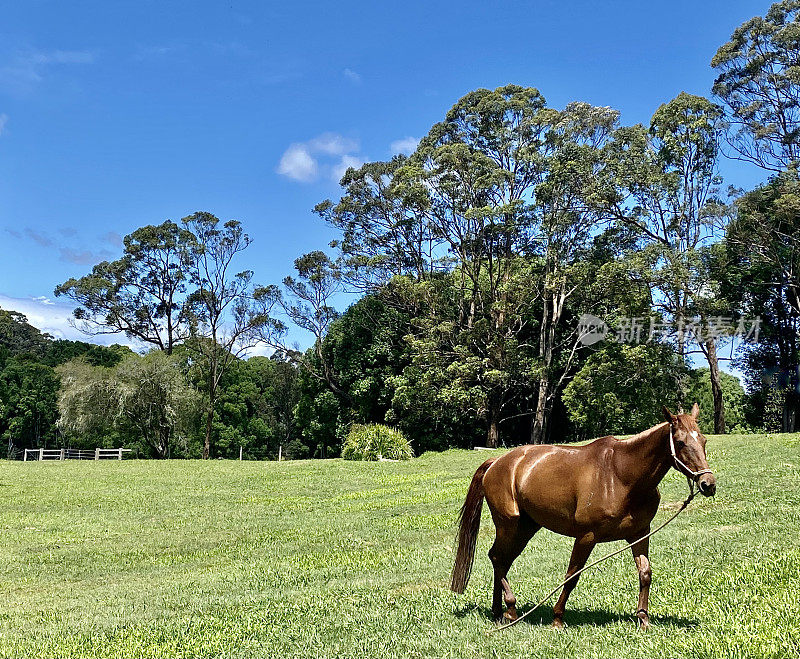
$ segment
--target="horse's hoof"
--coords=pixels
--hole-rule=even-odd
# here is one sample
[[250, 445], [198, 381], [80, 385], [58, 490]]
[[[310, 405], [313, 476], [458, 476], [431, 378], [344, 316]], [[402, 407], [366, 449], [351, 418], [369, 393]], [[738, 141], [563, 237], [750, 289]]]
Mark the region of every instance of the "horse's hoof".
[[643, 632], [649, 629], [650, 625], [649, 618], [646, 613], [637, 614], [638, 626], [639, 631]]
[[562, 620], [558, 619], [554, 619], [552, 625], [553, 628], [559, 631], [564, 629], [564, 624]]
[[494, 618], [494, 622], [498, 627], [502, 627], [511, 623], [516, 620], [516, 616], [512, 618], [506, 613], [499, 617]]

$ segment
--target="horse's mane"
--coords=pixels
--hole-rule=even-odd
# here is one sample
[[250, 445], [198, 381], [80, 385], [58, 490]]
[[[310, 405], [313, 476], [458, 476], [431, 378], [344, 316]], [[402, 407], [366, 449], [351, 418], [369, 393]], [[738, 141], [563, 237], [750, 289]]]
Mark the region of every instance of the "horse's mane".
[[624, 439], [619, 439], [615, 438], [618, 442], [633, 443], [640, 439], [651, 436], [653, 434], [661, 428], [667, 424], [664, 422], [647, 429]]

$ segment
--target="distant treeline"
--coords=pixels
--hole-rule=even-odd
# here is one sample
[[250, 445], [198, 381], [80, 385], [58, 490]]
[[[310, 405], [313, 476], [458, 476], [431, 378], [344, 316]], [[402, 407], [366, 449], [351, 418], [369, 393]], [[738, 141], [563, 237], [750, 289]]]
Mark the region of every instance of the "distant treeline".
[[[134, 448], [139, 457], [201, 457], [204, 442], [202, 375], [189, 347], [178, 347], [171, 356], [157, 350], [141, 356], [120, 345], [105, 347], [87, 343], [52, 339], [27, 323], [20, 314], [0, 310], [0, 427], [6, 456], [20, 458], [23, 448], [58, 447], [93, 448], [98, 446]], [[240, 446], [245, 459], [276, 459], [279, 445], [287, 458], [336, 456], [344, 433], [352, 422], [389, 422], [404, 431], [417, 452], [485, 443], [485, 425], [479, 417], [459, 416], [457, 409], [440, 410], [432, 423], [424, 416], [438, 398], [436, 391], [415, 391], [416, 404], [405, 397], [403, 373], [413, 357], [405, 337], [410, 329], [374, 295], [360, 300], [334, 322], [324, 342], [324, 354], [335, 364], [342, 388], [353, 393], [348, 405], [343, 404], [322, 382], [282, 357], [237, 359], [221, 384], [218, 412], [213, 425], [213, 457], [238, 458]], [[566, 411], [560, 411], [558, 442], [608, 431], [631, 432], [649, 423], [656, 396], [672, 396], [670, 376], [663, 376], [647, 394], [636, 381], [626, 382], [614, 394], [621, 405], [601, 419], [570, 422]], [[723, 374], [729, 417], [738, 431], [748, 427], [747, 412], [757, 421], [757, 414], [735, 378]], [[691, 371], [689, 397], [704, 406], [703, 426], [711, 427], [711, 392], [706, 371]], [[507, 443], [527, 442], [527, 426], [523, 417], [502, 434]], [[604, 367], [629, 368], [629, 377], [638, 377], [638, 365], [608, 359]], [[645, 376], [659, 378], [657, 358]], [[611, 386], [622, 373], [611, 374]]]

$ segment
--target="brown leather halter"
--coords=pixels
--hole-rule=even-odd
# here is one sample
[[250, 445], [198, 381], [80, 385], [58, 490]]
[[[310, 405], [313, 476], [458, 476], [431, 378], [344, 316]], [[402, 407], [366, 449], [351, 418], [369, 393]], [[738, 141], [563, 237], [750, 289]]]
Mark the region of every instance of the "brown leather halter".
[[672, 426], [670, 424], [669, 433], [669, 439], [671, 455], [676, 464], [676, 469], [681, 472], [689, 479], [690, 479], [696, 484], [700, 476], [707, 473], [713, 473], [712, 469], [705, 469], [697, 471], [693, 471], [682, 461], [677, 456], [674, 441]]

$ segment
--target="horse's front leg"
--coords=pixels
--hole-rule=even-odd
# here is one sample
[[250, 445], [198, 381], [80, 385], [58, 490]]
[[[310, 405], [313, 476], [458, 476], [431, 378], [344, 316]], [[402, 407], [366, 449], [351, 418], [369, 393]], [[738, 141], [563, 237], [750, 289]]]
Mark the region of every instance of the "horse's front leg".
[[566, 602], [570, 594], [577, 584], [580, 575], [570, 578], [584, 566], [596, 543], [593, 534], [576, 539], [571, 555], [568, 569], [566, 575], [567, 581], [564, 586], [560, 596], [553, 610], [554, 615], [553, 626], [558, 629], [564, 628], [563, 619]]
[[[639, 626], [641, 630], [646, 630], [649, 626], [648, 607], [649, 595], [652, 573], [649, 557], [649, 538], [647, 538], [632, 546], [632, 552], [639, 576], [639, 593], [638, 606], [636, 614], [639, 622]], [[636, 538], [632, 538], [627, 541], [632, 542]], [[649, 532], [649, 530], [644, 530], [643, 534]], [[636, 536], [641, 537], [642, 533]]]

